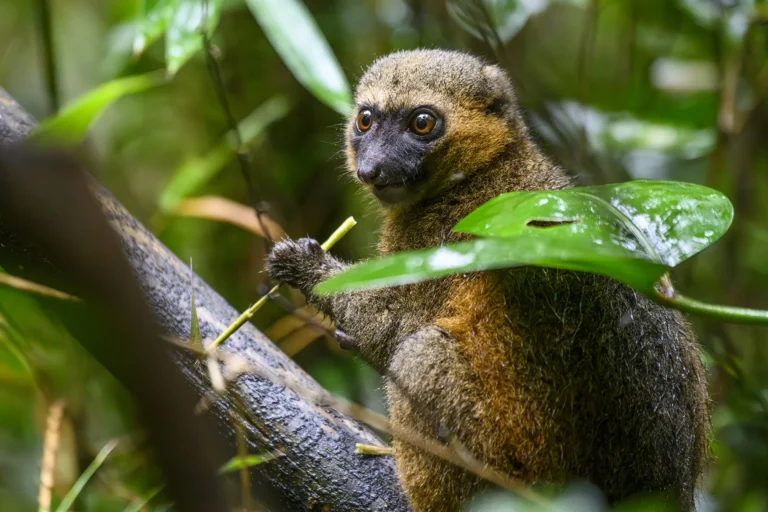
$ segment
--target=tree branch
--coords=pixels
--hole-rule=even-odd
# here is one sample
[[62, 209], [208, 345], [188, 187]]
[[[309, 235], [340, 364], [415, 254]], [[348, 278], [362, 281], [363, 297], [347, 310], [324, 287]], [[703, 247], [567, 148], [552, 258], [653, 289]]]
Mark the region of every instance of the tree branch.
[[[244, 404], [249, 451], [253, 453], [280, 452], [282, 456], [251, 469], [251, 481], [260, 501], [264, 501], [258, 490], [263, 489], [278, 500], [270, 506], [290, 510], [300, 509], [346, 511], [371, 510], [404, 511], [409, 507], [397, 481], [393, 460], [383, 457], [369, 458], [354, 454], [356, 443], [384, 446], [377, 437], [353, 419], [325, 405], [318, 404], [274, 380], [265, 379], [258, 375], [276, 375], [285, 382], [302, 387], [317, 395], [327, 394], [320, 386], [251, 324], [247, 324], [222, 345], [223, 349], [238, 354], [261, 372], [243, 375], [229, 385], [231, 394], [215, 400], [210, 409], [219, 426], [218, 433], [234, 447], [236, 435], [229, 413], [237, 401]], [[191, 323], [189, 269], [120, 205], [108, 192], [95, 183], [91, 187], [113, 229], [119, 236], [123, 251], [158, 323], [166, 334], [182, 339], [189, 339]], [[31, 246], [23, 234], [10, 231], [0, 225], [0, 264], [13, 273], [70, 293], [76, 292], [67, 287], [54, 256]], [[203, 338], [210, 343], [239, 315], [226, 301], [199, 278], [193, 278], [200, 330]], [[21, 141], [35, 125], [34, 120], [0, 87], [0, 145]], [[209, 395], [210, 385], [204, 365], [184, 351], [171, 348], [173, 359], [187, 383], [200, 398]]]

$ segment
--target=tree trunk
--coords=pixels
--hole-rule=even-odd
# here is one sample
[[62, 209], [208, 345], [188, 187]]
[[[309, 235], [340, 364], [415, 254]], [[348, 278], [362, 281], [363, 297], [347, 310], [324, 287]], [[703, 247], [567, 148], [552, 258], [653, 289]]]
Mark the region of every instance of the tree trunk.
[[[248, 432], [249, 452], [279, 451], [282, 456], [251, 469], [252, 483], [256, 489], [267, 486], [268, 494], [277, 498], [273, 506], [288, 510], [360, 511], [364, 510], [405, 511], [409, 508], [397, 480], [394, 463], [390, 457], [368, 457], [355, 454], [355, 443], [382, 445], [382, 441], [352, 418], [310, 398], [327, 394], [317, 383], [251, 324], [247, 323], [223, 344], [223, 349], [245, 358], [257, 370], [237, 378], [230, 386], [230, 395], [214, 401], [211, 411], [219, 426], [218, 434], [231, 444], [236, 437], [230, 414], [235, 395], [246, 408], [244, 422]], [[101, 204], [110, 225], [118, 235], [125, 255], [157, 321], [166, 334], [189, 340], [191, 323], [190, 270], [103, 188], [95, 184], [91, 190]], [[10, 232], [0, 225], [0, 264], [13, 274], [45, 279], [43, 284], [55, 286], [57, 282], [46, 269], [57, 263], [44, 254], [39, 255], [29, 248], [23, 234]], [[224, 299], [198, 277], [192, 274], [200, 329], [204, 342], [212, 340], [239, 315]], [[35, 121], [0, 87], [0, 145], [22, 141], [35, 126]], [[205, 365], [174, 348], [170, 353], [188, 383], [199, 397], [207, 395], [211, 389]], [[304, 387], [309, 393], [296, 393], [297, 387]], [[290, 389], [279, 383], [291, 383]], [[263, 375], [276, 377], [269, 381]]]

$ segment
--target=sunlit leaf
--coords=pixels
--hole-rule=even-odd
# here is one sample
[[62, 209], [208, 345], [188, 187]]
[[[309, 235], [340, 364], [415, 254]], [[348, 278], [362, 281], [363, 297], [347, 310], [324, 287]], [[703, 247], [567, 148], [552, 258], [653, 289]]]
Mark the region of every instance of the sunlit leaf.
[[273, 46], [292, 73], [303, 85], [321, 101], [341, 114], [346, 115], [350, 112], [352, 100], [350, 86], [328, 44], [305, 5], [299, 0], [246, 0], [247, 4]]
[[[721, 193], [710, 188], [690, 183], [647, 180], [637, 180], [619, 184], [588, 187], [579, 187], [555, 191], [515, 192], [502, 195], [486, 203], [467, 216], [454, 227], [454, 231], [483, 236], [511, 238], [544, 234], [547, 238], [567, 239], [569, 243], [586, 243], [595, 249], [608, 246], [619, 249], [629, 257], [653, 261], [673, 267], [707, 247], [722, 236], [730, 226], [733, 216], [733, 208], [729, 200]], [[548, 225], [547, 221], [571, 223], [560, 225]]]
[[[203, 156], [190, 159], [180, 166], [162, 192], [159, 201], [161, 209], [168, 212], [173, 211], [183, 198], [191, 194], [215, 175], [230, 162], [235, 153], [236, 149], [232, 141], [232, 134], [227, 134], [216, 147]], [[238, 127], [243, 144], [249, 144], [263, 134], [267, 127], [287, 114], [290, 107], [289, 103], [284, 97], [276, 96], [265, 102], [239, 123]]]
[[59, 114], [42, 122], [32, 134], [33, 140], [43, 143], [53, 143], [65, 145], [74, 145], [81, 141], [85, 136], [94, 120], [109, 106], [114, 102], [124, 96], [143, 91], [164, 81], [163, 75], [156, 73], [145, 74], [116, 79], [101, 85], [73, 102], [62, 110]]
[[447, 276], [453, 274], [526, 265], [534, 265], [597, 272], [648, 290], [647, 283], [654, 283], [669, 268], [651, 261], [622, 257], [620, 250], [603, 249], [592, 252], [585, 246], [572, 246], [554, 239], [528, 237], [522, 240], [487, 238], [443, 246], [438, 248], [412, 252], [400, 253], [381, 259], [354, 266], [350, 269], [318, 285], [316, 291], [321, 294], [353, 289], [395, 286]]
[[248, 455], [244, 457], [236, 456], [231, 459], [218, 470], [220, 474], [236, 471], [241, 469], [244, 467], [253, 467], [277, 458], [280, 454], [267, 453], [262, 455]]
[[524, 265], [532, 265], [592, 272], [617, 279], [644, 293], [653, 293], [655, 282], [668, 270], [716, 241], [729, 228], [733, 214], [732, 206], [725, 196], [709, 188], [687, 183], [650, 181], [645, 180], [597, 187], [581, 187], [555, 191], [515, 192], [502, 195], [484, 204], [457, 224], [453, 230], [486, 238], [415, 252], [402, 253], [356, 266], [318, 285], [317, 292], [328, 293], [349, 289], [407, 284], [451, 274]]
[[198, 51], [202, 49], [202, 30], [205, 29], [210, 34], [217, 25], [220, 17], [223, 0], [177, 0], [175, 10], [168, 26], [166, 37], [166, 64], [169, 74], [173, 75]]
[[543, 11], [548, 6], [549, 0], [448, 0], [447, 5], [449, 13], [460, 26], [478, 39], [495, 42], [495, 36], [498, 35], [502, 42], [507, 42], [521, 30], [530, 17]]
[[133, 54], [139, 55], [152, 43], [165, 33], [180, 1], [176, 0], [142, 0], [137, 24], [136, 33], [133, 43]]

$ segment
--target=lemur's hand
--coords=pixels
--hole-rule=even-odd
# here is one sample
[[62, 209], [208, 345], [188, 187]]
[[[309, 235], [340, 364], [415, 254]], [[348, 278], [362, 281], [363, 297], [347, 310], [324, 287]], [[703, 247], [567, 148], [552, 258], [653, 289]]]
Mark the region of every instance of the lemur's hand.
[[284, 240], [277, 243], [267, 258], [266, 264], [269, 275], [272, 280], [284, 283], [297, 288], [307, 295], [317, 283], [329, 276], [340, 266], [336, 260], [322, 249], [321, 245], [316, 240], [309, 238], [302, 238], [296, 241], [290, 240]]

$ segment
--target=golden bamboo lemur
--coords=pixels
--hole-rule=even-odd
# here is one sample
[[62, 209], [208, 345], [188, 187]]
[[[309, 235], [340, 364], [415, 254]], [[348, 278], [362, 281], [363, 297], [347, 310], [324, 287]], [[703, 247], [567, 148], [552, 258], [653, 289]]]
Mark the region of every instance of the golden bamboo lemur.
[[[313, 239], [277, 243], [267, 262], [272, 278], [299, 288], [313, 305], [325, 313], [352, 339], [364, 358], [384, 374], [392, 422], [435, 439], [450, 434], [479, 459], [526, 482], [562, 482], [572, 478], [591, 480], [613, 503], [634, 493], [659, 491], [671, 495], [684, 511], [693, 508], [694, 488], [708, 454], [709, 417], [705, 375], [691, 328], [680, 313], [658, 306], [619, 282], [591, 274], [530, 267], [459, 275], [407, 286], [323, 296], [313, 294], [314, 285], [348, 266], [323, 251]], [[571, 183], [565, 173], [542, 155], [529, 137], [509, 80], [502, 70], [464, 53], [428, 50], [397, 53], [380, 59], [369, 68], [357, 87], [354, 112], [346, 133], [348, 167], [382, 204], [384, 223], [379, 245], [380, 254], [431, 247], [466, 237], [450, 230], [461, 218], [491, 198], [508, 191], [565, 188]], [[448, 511], [458, 509], [481, 483], [470, 475], [395, 438], [394, 445], [400, 479], [415, 511]]]

